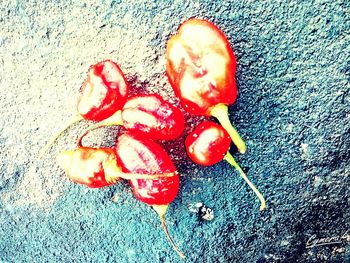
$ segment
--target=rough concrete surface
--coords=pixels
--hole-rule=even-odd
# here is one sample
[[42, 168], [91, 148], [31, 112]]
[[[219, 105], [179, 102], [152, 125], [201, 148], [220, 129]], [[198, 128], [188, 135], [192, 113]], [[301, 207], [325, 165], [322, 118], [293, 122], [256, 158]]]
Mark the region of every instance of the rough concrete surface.
[[[0, 102], [1, 106], [0, 131], [0, 262], [321, 262], [350, 262], [350, 19], [350, 2], [346, 0], [272, 1], [237, 0], [227, 1], [123, 1], [119, 0], [81, 1], [2, 0], [0, 4], [1, 23], [0, 36]], [[184, 154], [183, 136], [175, 142], [163, 142], [182, 175], [180, 193], [169, 209], [166, 216], [170, 233], [188, 258], [181, 260], [168, 244], [157, 216], [150, 208], [133, 198], [129, 185], [125, 183], [94, 191], [70, 182], [55, 161], [57, 153], [64, 149], [73, 149], [78, 136], [90, 123], [84, 122], [76, 125], [63, 135], [42, 160], [37, 160], [37, 153], [50, 137], [75, 111], [79, 89], [89, 66], [104, 59], [113, 59], [119, 63], [127, 78], [133, 92], [155, 92], [178, 104], [165, 75], [165, 48], [167, 40], [183, 21], [191, 17], [206, 18], [218, 25], [228, 37], [237, 58], [239, 98], [230, 108], [230, 118], [249, 146], [245, 156], [231, 150], [248, 175], [266, 196], [268, 208], [259, 213], [259, 203], [248, 187], [226, 162], [204, 168], [191, 163]], [[93, 132], [86, 143], [111, 146], [120, 129], [112, 127]], [[201, 118], [186, 114], [187, 134]], [[201, 204], [215, 212], [213, 220], [204, 220]]]

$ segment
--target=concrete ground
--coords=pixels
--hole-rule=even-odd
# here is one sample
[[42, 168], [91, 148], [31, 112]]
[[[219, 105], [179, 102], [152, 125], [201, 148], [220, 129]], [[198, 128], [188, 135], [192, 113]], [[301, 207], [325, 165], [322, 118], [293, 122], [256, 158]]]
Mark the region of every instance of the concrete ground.
[[[98, 1], [15, 1], [5, 0], [0, 2], [0, 106], [0, 165], [0, 262], [321, 262], [350, 262], [350, 3], [344, 0], [276, 1], [141, 1], [102, 0]], [[75, 111], [79, 89], [90, 65], [105, 59], [113, 59], [119, 63], [126, 76], [133, 92], [155, 92], [178, 104], [165, 75], [165, 43], [182, 22], [191, 17], [205, 18], [218, 25], [227, 36], [237, 57], [239, 98], [230, 108], [230, 117], [249, 147], [245, 155], [232, 152], [247, 174], [266, 196], [267, 210], [259, 212], [259, 203], [248, 187], [228, 164], [224, 162], [205, 168], [192, 164], [185, 156], [183, 142], [185, 135], [173, 142], [164, 143], [182, 176], [180, 193], [169, 209], [166, 216], [170, 233], [187, 258], [183, 261], [172, 251], [163, 233], [157, 216], [151, 209], [134, 198], [127, 182], [103, 189], [93, 190], [71, 183], [56, 163], [57, 153], [65, 149], [73, 149], [78, 136], [90, 123], [79, 123], [64, 134], [42, 160], [37, 160], [37, 153], [50, 137]], [[112, 146], [120, 129], [112, 127], [93, 132], [86, 143]], [[186, 115], [187, 133], [202, 118]], [[206, 221], [203, 211], [205, 207], [212, 209], [215, 218]]]

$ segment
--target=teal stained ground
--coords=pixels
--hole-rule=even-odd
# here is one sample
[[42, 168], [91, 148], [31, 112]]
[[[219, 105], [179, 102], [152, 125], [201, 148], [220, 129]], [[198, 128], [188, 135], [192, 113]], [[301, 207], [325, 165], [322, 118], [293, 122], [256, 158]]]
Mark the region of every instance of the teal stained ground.
[[[1, 103], [0, 117], [1, 168], [0, 179], [0, 262], [322, 262], [349, 262], [350, 258], [350, 38], [350, 5], [348, 1], [237, 1], [127, 1], [18, 1], [1, 1], [0, 61]], [[90, 190], [70, 182], [55, 163], [55, 157], [60, 150], [74, 148], [76, 138], [89, 123], [80, 123], [64, 135], [42, 161], [36, 160], [36, 154], [55, 130], [74, 113], [79, 88], [90, 65], [107, 58], [117, 61], [125, 73], [133, 92], [156, 92], [178, 104], [166, 79], [164, 56], [166, 41], [182, 22], [191, 17], [207, 18], [217, 24], [229, 38], [238, 62], [237, 78], [239, 97], [235, 105], [230, 107], [230, 118], [248, 145], [248, 152], [242, 156], [231, 150], [248, 175], [266, 196], [268, 207], [261, 214], [257, 199], [229, 165], [223, 162], [211, 167], [203, 168], [190, 163], [184, 154], [183, 137], [176, 141], [164, 143], [181, 173], [181, 190], [177, 199], [171, 205], [166, 216], [170, 233], [188, 258], [181, 261], [168, 245], [156, 214], [149, 208], [134, 199], [127, 183], [100, 190]], [[85, 143], [112, 145], [119, 129], [110, 128], [93, 133]], [[199, 201], [214, 210], [214, 221], [205, 221], [192, 209]], [[201, 118], [187, 115], [187, 134]], [[330, 239], [339, 243], [323, 244]]]

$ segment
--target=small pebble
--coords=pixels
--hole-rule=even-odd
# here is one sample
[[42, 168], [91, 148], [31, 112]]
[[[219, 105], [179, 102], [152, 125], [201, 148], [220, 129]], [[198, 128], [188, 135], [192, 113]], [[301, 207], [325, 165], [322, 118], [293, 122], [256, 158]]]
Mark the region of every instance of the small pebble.
[[203, 220], [205, 220], [210, 221], [214, 219], [214, 213], [213, 209], [212, 209], [208, 207], [204, 204], [201, 202], [199, 202], [195, 204], [190, 204], [189, 206], [189, 210], [193, 213], [197, 213], [199, 217]]

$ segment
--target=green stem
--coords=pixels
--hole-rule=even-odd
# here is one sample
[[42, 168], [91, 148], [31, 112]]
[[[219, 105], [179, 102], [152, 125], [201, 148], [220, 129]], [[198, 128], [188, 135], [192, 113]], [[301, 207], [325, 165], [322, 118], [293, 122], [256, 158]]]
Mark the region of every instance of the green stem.
[[230, 164], [238, 171], [240, 175], [244, 180], [247, 183], [257, 196], [261, 202], [260, 211], [264, 210], [266, 207], [266, 202], [264, 197], [249, 179], [241, 168], [235, 160], [233, 156], [228, 152], [225, 156], [224, 159], [225, 160]]
[[119, 172], [121, 173], [116, 173], [112, 175], [115, 177], [119, 177], [128, 180], [137, 179], [150, 180], [154, 180], [171, 177], [175, 176], [176, 174], [175, 172], [171, 173], [155, 174], [143, 174], [131, 173]]
[[168, 205], [153, 205], [152, 208], [156, 211], [159, 216], [161, 223], [162, 227], [169, 242], [173, 248], [180, 257], [184, 259], [186, 257], [179, 249], [173, 241], [168, 231], [165, 221], [165, 214], [168, 207]]
[[115, 181], [121, 178], [129, 180], [134, 179], [141, 179], [154, 180], [163, 178], [172, 177], [178, 175], [178, 171], [164, 173], [154, 174], [146, 174], [130, 173], [122, 172], [121, 168], [118, 166], [115, 159], [110, 159], [112, 160], [107, 160], [102, 163], [106, 181], [111, 182]]
[[216, 118], [217, 118], [220, 123], [230, 136], [233, 142], [236, 146], [239, 152], [243, 154], [246, 152], [246, 145], [235, 128], [232, 125], [229, 119], [228, 113], [228, 109], [227, 105], [223, 104], [218, 104], [211, 110], [210, 114]]
[[121, 115], [122, 111], [120, 110], [118, 110], [118, 111], [108, 118], [102, 121], [96, 123], [92, 125], [86, 130], [85, 131], [83, 136], [82, 137], [84, 136], [91, 131], [97, 129], [101, 127], [108, 126], [113, 126], [118, 125], [122, 126], [123, 124], [122, 116]]
[[122, 110], [117, 110], [113, 115], [106, 119], [96, 124], [100, 124], [102, 126], [108, 126], [119, 125], [123, 125], [122, 114]]
[[84, 119], [83, 118], [81, 115], [75, 115], [71, 117], [70, 117], [67, 122], [63, 125], [61, 129], [53, 135], [44, 147], [39, 151], [38, 158], [41, 159], [46, 152], [50, 149], [52, 145], [60, 136], [62, 134], [71, 126], [76, 123]]

